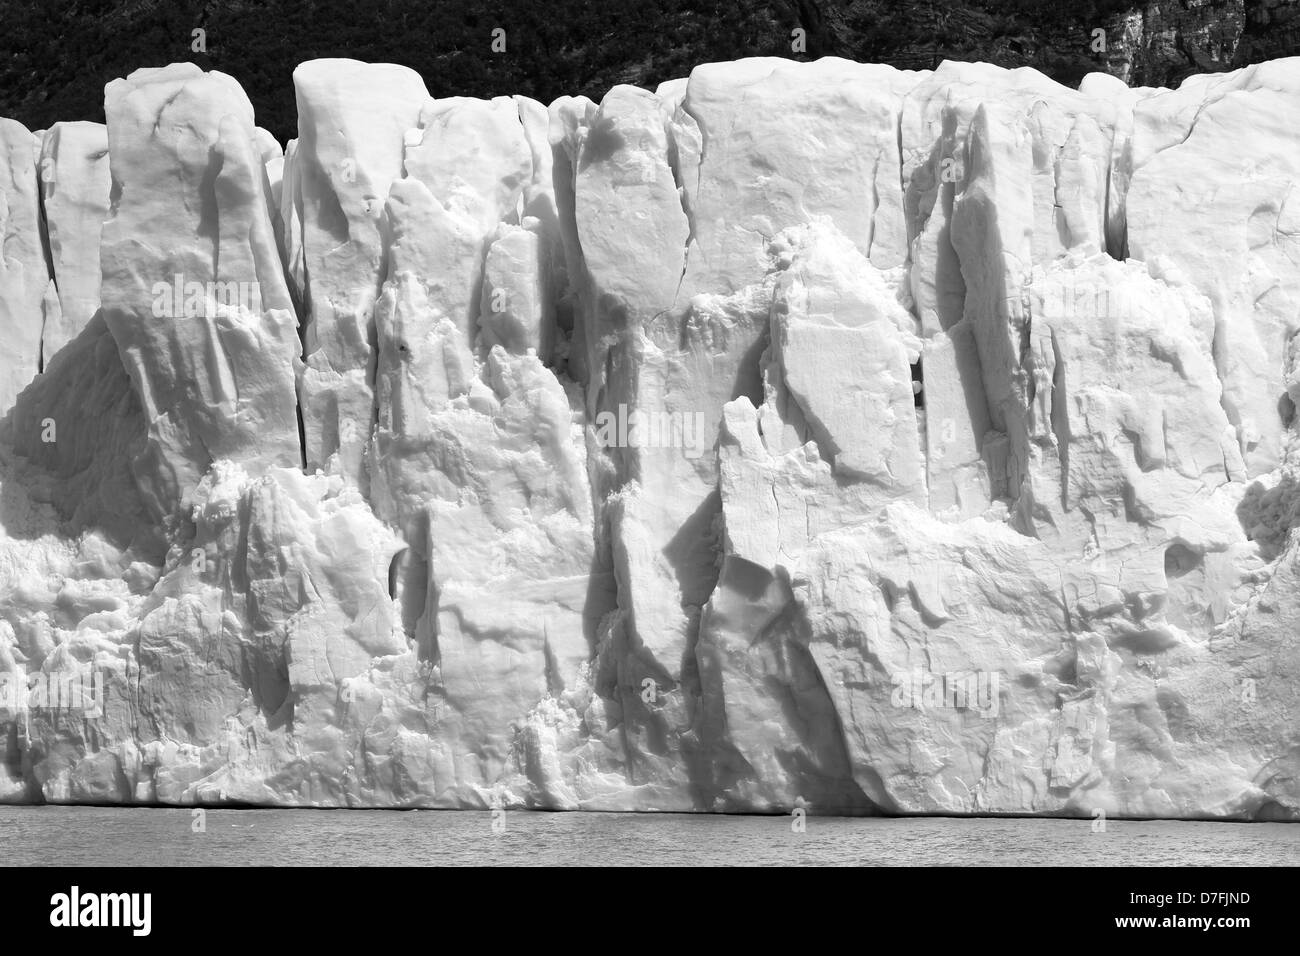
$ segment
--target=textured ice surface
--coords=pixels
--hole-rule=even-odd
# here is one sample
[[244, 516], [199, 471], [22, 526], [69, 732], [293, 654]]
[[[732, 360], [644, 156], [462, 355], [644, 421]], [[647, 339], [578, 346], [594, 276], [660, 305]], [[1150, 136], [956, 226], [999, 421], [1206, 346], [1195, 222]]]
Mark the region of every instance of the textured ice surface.
[[920, 73], [833, 59], [707, 64], [653, 92], [618, 85], [600, 101], [434, 98], [410, 69], [337, 59], [297, 67], [299, 137], [280, 150], [233, 79], [189, 65], [143, 70], [107, 86], [107, 128], [67, 122], [40, 134], [0, 121], [0, 800], [749, 811], [806, 806], [822, 811], [1300, 818], [1300, 454], [1294, 417], [1300, 394], [1300, 221], [1295, 200], [1300, 61], [1286, 60], [1138, 91], [1098, 73], [1072, 91], [1031, 70], [949, 62]]

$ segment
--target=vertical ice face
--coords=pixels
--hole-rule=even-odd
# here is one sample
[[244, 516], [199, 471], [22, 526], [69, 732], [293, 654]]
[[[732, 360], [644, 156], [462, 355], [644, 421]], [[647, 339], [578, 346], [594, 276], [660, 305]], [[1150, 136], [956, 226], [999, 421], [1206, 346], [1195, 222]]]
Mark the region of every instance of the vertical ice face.
[[[889, 803], [853, 777], [843, 739], [833, 731], [837, 704], [809, 649], [790, 575], [819, 534], [877, 519], [891, 501], [907, 501], [924, 508], [927, 498], [924, 459], [913, 398], [911, 370], [921, 348], [914, 318], [898, 302], [896, 289], [828, 219], [781, 233], [771, 245], [773, 277], [770, 346], [763, 360], [764, 396], [759, 409], [745, 396], [725, 405], [720, 446], [720, 486], [725, 534], [720, 578], [703, 613], [696, 649], [702, 691], [694, 732], [705, 745], [709, 781], [721, 790], [761, 806], [787, 806], [800, 798], [847, 813]], [[810, 716], [773, 734], [787, 708]], [[805, 770], [791, 773], [791, 759]]]
[[[268, 787], [258, 768], [275, 752], [278, 727], [295, 727], [295, 769], [284, 785], [303, 805], [345, 803], [369, 785], [368, 768], [356, 764], [352, 755], [364, 749], [358, 717], [375, 705], [364, 693], [372, 667], [405, 649], [386, 587], [386, 571], [401, 542], [367, 510], [359, 492], [339, 476], [305, 476], [296, 468], [273, 468], [252, 481], [239, 467], [225, 461], [213, 467], [195, 492], [195, 533], [186, 560], [164, 574], [154, 589], [155, 599], [137, 625], [141, 656], [155, 663], [139, 691], [140, 712], [177, 750], [167, 771], [145, 770], [146, 799], [174, 800], [198, 778], [200, 791], [219, 799], [264, 800]], [[215, 743], [229, 756], [216, 774], [201, 771], [201, 748]], [[182, 694], [171, 682], [173, 673], [192, 672], [198, 693]]]
[[990, 110], [997, 126], [1016, 125], [1020, 144], [1030, 143], [1022, 180], [1007, 187], [1023, 191], [1032, 208], [1029, 252], [1034, 261], [1047, 261], [1081, 242], [1098, 249], [1104, 244], [1110, 133], [1099, 126], [1110, 115], [1096, 103], [1029, 68], [1008, 71], [988, 65], [947, 62], [908, 92], [902, 111], [903, 175], [911, 259], [909, 280], [926, 337], [948, 329], [961, 320], [966, 291], [954, 239], [950, 236], [956, 199], [971, 180], [968, 152], [976, 148], [970, 140], [975, 119], [983, 109], [986, 118], [980, 129], [987, 129]]
[[467, 99], [429, 100], [404, 138], [404, 177], [393, 183], [385, 211], [391, 234], [385, 279], [377, 310], [376, 396], [378, 416], [370, 469], [376, 512], [402, 529], [418, 555], [428, 558], [424, 508], [440, 484], [445, 495], [454, 487], [428, 459], [430, 442], [437, 444], [440, 416], [453, 401], [469, 399], [477, 381], [476, 350], [484, 304], [505, 332], [514, 310], [523, 316], [529, 304], [511, 290], [484, 287], [484, 267], [490, 245], [504, 219], [518, 222], [518, 206], [531, 170], [531, 155], [513, 101], [503, 97], [489, 102]]
[[42, 329], [47, 315], [58, 324], [58, 299], [52, 285], [43, 247], [38, 172], [40, 139], [14, 120], [0, 119], [0, 300], [0, 333], [5, 341], [4, 358], [0, 364], [0, 416], [11, 409], [18, 394], [37, 374], [40, 366]]
[[765, 324], [766, 301], [755, 303], [748, 294], [678, 299], [687, 263], [690, 223], [681, 180], [692, 178], [699, 147], [688, 118], [670, 124], [665, 102], [644, 90], [620, 86], [610, 91], [579, 133], [575, 160], [576, 228], [587, 284], [579, 289], [585, 306], [575, 327], [585, 345], [587, 433], [594, 453], [592, 479], [600, 507], [602, 559], [611, 561], [618, 587], [618, 613], [602, 625], [600, 681], [614, 699], [626, 748], [627, 774], [648, 789], [646, 798], [679, 807], [688, 773], [681, 746], [697, 692], [692, 651], [700, 611], [715, 581], [717, 495], [714, 447], [722, 405], [740, 391], [756, 387], [756, 354], [751, 354]]
[[188, 65], [138, 71], [105, 89], [113, 193], [110, 214], [103, 227], [101, 295], [105, 319], [141, 398], [150, 427], [150, 449], [140, 468], [157, 512], [164, 515], [184, 501], [212, 460], [231, 457], [254, 474], [271, 465], [299, 466], [300, 454], [293, 384], [297, 355], [296, 325], [268, 212], [264, 163], [255, 135], [251, 105], [233, 79]]
[[47, 321], [42, 343], [46, 363], [82, 330], [100, 306], [100, 231], [108, 214], [111, 178], [109, 169], [107, 129], [104, 125], [86, 122], [56, 123], [44, 135], [39, 161], [46, 232], [60, 307], [58, 321]]
[[[907, 497], [925, 503], [924, 455], [920, 447], [911, 371], [921, 348], [913, 317], [898, 302], [895, 290], [840, 232], [811, 228], [796, 234], [792, 261], [778, 280], [772, 315], [772, 351], [789, 400], [796, 404], [809, 436], [833, 465], [834, 473], [847, 481], [865, 481], [877, 486], [885, 497]], [[843, 363], [827, 363], [825, 356], [839, 352]]]
[[[916, 75], [833, 60], [803, 68], [775, 59], [697, 68], [689, 79], [664, 85], [656, 96], [621, 86], [608, 93], [595, 115], [553, 110], [553, 127], [564, 123], [564, 143], [576, 143], [576, 217], [583, 266], [590, 281], [581, 331], [588, 370], [588, 416], [609, 471], [594, 471], [598, 497], [606, 502], [621, 610], [602, 639], [620, 663], [615, 680], [632, 770], [644, 776], [707, 773], [700, 745], [685, 737], [702, 702], [694, 650], [701, 612], [714, 586], [722, 530], [715, 445], [724, 405], [741, 394], [761, 403], [763, 390], [759, 359], [767, 341], [776, 270], [767, 246], [779, 230], [823, 217], [841, 229], [861, 257], [885, 268], [901, 265], [906, 255], [898, 147], [899, 107]], [[824, 407], [833, 387], [797, 361], [792, 374], [832, 425], [816, 421], [824, 436], [846, 409]], [[897, 397], [904, 399], [912, 452], [902, 473], [918, 476], [920, 463], [910, 372], [904, 359]], [[885, 468], [858, 444], [839, 449], [845, 470]], [[880, 278], [881, 307], [911, 323], [895, 298], [897, 277]], [[781, 333], [816, 339], [825, 333], [816, 323], [795, 323]], [[864, 355], [875, 346], [863, 335]]]
[[698, 130], [698, 142], [680, 141], [677, 161], [693, 225], [691, 257], [683, 292], [732, 292], [761, 275], [765, 243], [781, 230], [824, 214], [880, 269], [902, 265], [907, 256], [899, 146], [899, 123], [903, 95], [928, 74], [828, 58], [804, 65], [777, 58], [755, 58], [698, 67], [690, 76], [673, 126]]
[[1110, 132], [1110, 166], [1107, 190], [1107, 207], [1106, 244], [1108, 252], [1118, 260], [1127, 256], [1127, 227], [1125, 201], [1134, 161], [1134, 132], [1137, 108], [1140, 102], [1150, 96], [1167, 91], [1162, 88], [1130, 88], [1119, 78], [1107, 73], [1089, 73], [1080, 84], [1080, 93], [1100, 107], [1099, 118], [1103, 133]]
[[510, 318], [505, 322], [505, 337], [522, 336], [548, 365], [568, 372], [570, 339], [573, 331], [572, 307], [560, 302], [569, 283], [555, 185], [554, 154], [550, 139], [550, 119], [547, 107], [524, 96], [513, 97], [531, 154], [531, 172], [521, 198], [521, 215], [525, 230], [506, 229], [502, 249], [489, 251], [483, 295], [495, 295], [497, 289], [507, 288], [506, 298], [487, 299], [481, 313], [485, 325], [495, 317], [494, 305], [510, 303], [509, 288], [519, 276], [524, 305], [505, 308]]
[[1027, 359], [1035, 390], [1025, 426], [1034, 449], [1028, 476], [1040, 537], [1058, 537], [1057, 546], [1096, 555], [1099, 569], [1122, 568], [1127, 573], [1160, 576], [1167, 547], [1175, 541], [1198, 554], [1223, 551], [1241, 537], [1241, 529], [1220, 489], [1246, 475], [1225, 410], [1211, 352], [1215, 326], [1209, 301], [1188, 284], [1165, 282], [1135, 260], [1122, 263], [1101, 255], [1075, 255], [1035, 272], [1028, 298], [1034, 319]]
[[524, 765], [530, 799], [557, 806], [578, 806], [578, 793], [560, 768], [556, 728], [579, 722], [590, 706], [589, 669], [597, 609], [592, 609], [593, 519], [582, 432], [564, 385], [545, 364], [555, 340], [552, 263], [558, 238], [552, 189], [535, 164], [549, 171], [550, 145], [539, 127], [538, 104], [501, 97], [490, 101], [456, 98], [428, 102], [405, 140], [404, 177], [392, 185], [386, 210], [392, 236], [385, 281], [376, 311], [378, 420], [371, 458], [371, 496], [376, 512], [400, 530], [409, 545], [393, 567], [392, 584], [403, 624], [428, 670], [408, 691], [422, 697], [427, 748], [419, 754], [424, 789], [442, 800], [472, 804]]
[[[999, 104], [981, 105], [969, 125], [965, 184], [954, 202], [948, 233], [963, 276], [964, 298], [961, 320], [968, 324], [977, 352], [991, 432], [980, 439], [988, 461], [993, 495], [1018, 501], [1028, 456], [1024, 411], [1028, 403], [1029, 378], [1021, 363], [1022, 341], [1030, 326], [1030, 314], [1022, 293], [1034, 264], [1033, 236], [1036, 222], [1033, 189], [1034, 150], [1032, 136], [1022, 114]], [[1010, 448], [1004, 461], [993, 459], [986, 449], [996, 442]]]
[[286, 198], [301, 225], [303, 303], [306, 310], [302, 337], [305, 365], [299, 386], [308, 469], [325, 468], [336, 454], [338, 470], [356, 483], [365, 482], [363, 459], [374, 417], [374, 307], [385, 272], [385, 204], [391, 184], [401, 177], [405, 134], [417, 126], [420, 113], [429, 96], [419, 75], [406, 67], [334, 59], [308, 61], [294, 70], [300, 130], [290, 167], [294, 184], [294, 196]]
[[[585, 263], [596, 285], [594, 295], [601, 307], [594, 346], [600, 349], [600, 340], [640, 326], [673, 307], [681, 280], [690, 228], [669, 161], [669, 137], [657, 98], [647, 91], [620, 85], [607, 94], [587, 127], [576, 165], [577, 228]], [[626, 268], [633, 260], [641, 263], [638, 269]], [[633, 230], [624, 215], [632, 215]]]
[[557, 326], [565, 328], [568, 334], [566, 369], [575, 381], [585, 384], [590, 382], [592, 374], [588, 357], [593, 348], [589, 343], [594, 331], [594, 305], [589, 290], [590, 280], [578, 235], [576, 215], [576, 184], [577, 162], [588, 127], [598, 107], [587, 97], [565, 97], [556, 100], [548, 106], [548, 140], [550, 148], [553, 192], [555, 199], [560, 247], [562, 251], [563, 273], [556, 276], [564, 282], [556, 301]]
[[1285, 459], [1286, 427], [1299, 393], [1289, 345], [1299, 329], [1300, 275], [1295, 235], [1298, 208], [1292, 194], [1300, 162], [1291, 141], [1300, 109], [1300, 60], [1282, 60], [1185, 85], [1178, 90], [1147, 98], [1136, 106], [1132, 178], [1126, 196], [1130, 253], [1149, 262], [1162, 262], [1186, 275], [1212, 302], [1215, 319], [1215, 361], [1224, 386], [1223, 400], [1251, 476], [1268, 473]]
[[297, 157], [297, 140], [293, 139], [286, 145], [279, 169], [279, 197], [277, 214], [274, 218], [285, 275], [290, 294], [301, 316], [307, 315], [303, 303], [306, 290], [306, 279], [303, 255], [302, 194], [299, 182], [300, 174]]
[[[1030, 453], [1024, 417], [1036, 387], [1022, 361], [1033, 322], [1025, 291], [1035, 268], [1069, 253], [1098, 254], [1106, 248], [1107, 189], [1110, 143], [1076, 93], [1064, 91], [1068, 96], [1017, 102], [1015, 97], [979, 104], [967, 121], [962, 107], [947, 110], [947, 127], [962, 130], [960, 151], [949, 168], [955, 170], [945, 235], [934, 231], [933, 215], [924, 228], [953, 253], [960, 272], [961, 313], [938, 314], [939, 329], [928, 329], [932, 338], [949, 340], [936, 358], [974, 345], [986, 404], [970, 419], [988, 427], [984, 435], [972, 435], [983, 459], [989, 492], [995, 498], [1006, 498], [1022, 511], [1033, 506], [1022, 494]], [[927, 424], [938, 425], [941, 440], [969, 434], [959, 409], [947, 406], [928, 410]], [[960, 460], [947, 457], [933, 469], [946, 482], [952, 480], [951, 464], [970, 476], [972, 463], [968, 443], [962, 440]], [[958, 484], [958, 498], [974, 497], [975, 486]], [[924, 326], [926, 296], [921, 293], [917, 300]], [[913, 261], [913, 277], [931, 268]], [[939, 257], [931, 261], [937, 276], [945, 267]], [[975, 367], [967, 360], [962, 374], [973, 375]]]
[[0, 680], [105, 674], [104, 713], [83, 719], [41, 706], [0, 725], [0, 800], [405, 806], [972, 813], [1296, 818], [1297, 672], [1295, 402], [1300, 400], [1291, 194], [1297, 60], [1187, 81], [1177, 91], [1131, 90], [1097, 74], [1073, 92], [1032, 71], [947, 62], [930, 74], [848, 63], [748, 60], [704, 66], [651, 92], [619, 85], [601, 99], [432, 99], [411, 70], [339, 60], [303, 64], [295, 74], [302, 134], [281, 152], [230, 78], [185, 65], [139, 72], [108, 87], [109, 188], [93, 125], [61, 123], [43, 138], [0, 122], [0, 327], [12, 340], [3, 382], [18, 399], [0, 414]]
[[[451, 322], [463, 347], [474, 348], [483, 325], [494, 321], [487, 317], [525, 307], [505, 290], [498, 296], [494, 287], [484, 287], [484, 258], [502, 223], [518, 225], [524, 189], [531, 179], [532, 154], [513, 99], [500, 96], [488, 102], [457, 98], [430, 101], [421, 113], [419, 130], [413, 130], [405, 152], [405, 189], [424, 190], [436, 202], [438, 218], [434, 235], [420, 235], [407, 222], [400, 242], [403, 254], [432, 256], [424, 271], [435, 294], [434, 308]], [[410, 270], [400, 262], [396, 271]]]

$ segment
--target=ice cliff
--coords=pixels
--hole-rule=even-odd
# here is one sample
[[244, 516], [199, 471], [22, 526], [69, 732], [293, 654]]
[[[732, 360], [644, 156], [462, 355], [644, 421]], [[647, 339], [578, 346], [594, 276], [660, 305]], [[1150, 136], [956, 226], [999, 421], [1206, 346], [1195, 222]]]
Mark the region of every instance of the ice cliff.
[[1070, 90], [1031, 70], [949, 62], [930, 73], [848, 62], [754, 59], [702, 66], [655, 91], [617, 86], [602, 99], [434, 98], [410, 69], [334, 59], [294, 70], [300, 135], [281, 149], [232, 78], [185, 64], [139, 71], [106, 87], [107, 126], [65, 122], [39, 133], [0, 119], [0, 801], [573, 809], [1053, 814], [1300, 819], [1300, 449], [1295, 418], [1300, 376], [1300, 59], [1188, 79], [1177, 90], [1132, 88], [1099, 73]]

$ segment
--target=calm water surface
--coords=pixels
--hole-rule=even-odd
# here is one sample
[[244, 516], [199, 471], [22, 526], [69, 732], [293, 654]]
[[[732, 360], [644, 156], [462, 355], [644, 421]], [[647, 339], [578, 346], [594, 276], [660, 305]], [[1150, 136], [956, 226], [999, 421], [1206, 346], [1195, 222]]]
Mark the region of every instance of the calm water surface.
[[490, 812], [438, 811], [206, 810], [206, 832], [193, 832], [192, 810], [76, 807], [0, 807], [0, 865], [472, 865], [495, 864], [524, 865], [960, 865], [1300, 865], [1300, 824], [1107, 821], [1105, 833], [1092, 832], [1092, 820], [808, 818], [805, 833], [792, 833], [790, 817], [737, 817], [660, 814], [547, 813], [507, 812], [504, 832], [494, 832]]

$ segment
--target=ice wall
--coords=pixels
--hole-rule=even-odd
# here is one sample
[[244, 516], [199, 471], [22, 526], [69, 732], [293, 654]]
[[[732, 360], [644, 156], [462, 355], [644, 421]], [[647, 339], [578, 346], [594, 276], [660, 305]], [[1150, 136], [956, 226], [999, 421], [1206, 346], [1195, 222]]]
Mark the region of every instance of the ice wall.
[[1300, 59], [1188, 80], [1177, 90], [1131, 89], [1101, 74], [1070, 90], [1032, 70], [950, 62], [921, 73], [834, 59], [706, 64], [654, 91], [617, 85], [601, 101], [437, 98], [406, 68], [329, 59], [296, 68], [300, 136], [280, 150], [232, 79], [187, 65], [140, 71], [106, 88], [108, 128], [69, 122], [38, 135], [0, 120], [0, 328], [7, 337], [0, 402], [0, 800], [658, 810], [1092, 814], [1296, 819], [1300, 614], [1296, 420], [1300, 271], [1290, 199], [1300, 115]]

